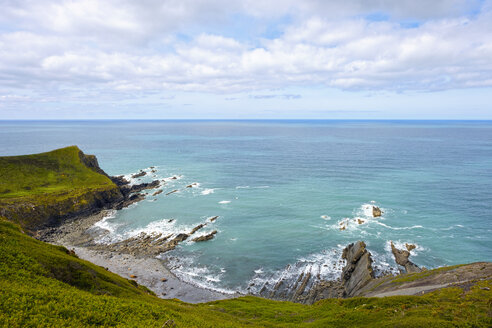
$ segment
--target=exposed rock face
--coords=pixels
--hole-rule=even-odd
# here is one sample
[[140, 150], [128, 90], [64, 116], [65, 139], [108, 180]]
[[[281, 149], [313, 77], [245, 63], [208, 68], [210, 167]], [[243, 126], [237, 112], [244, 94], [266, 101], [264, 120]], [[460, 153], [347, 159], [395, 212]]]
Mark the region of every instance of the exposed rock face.
[[209, 234], [192, 239], [192, 241], [197, 242], [206, 241], [212, 239], [217, 232], [216, 229]]
[[400, 250], [396, 248], [392, 242], [391, 243], [391, 249], [395, 259], [395, 262], [399, 265], [404, 267], [406, 272], [406, 273], [410, 273], [421, 272], [422, 270], [416, 265], [408, 259], [410, 255], [410, 252], [406, 250]]
[[342, 284], [344, 288], [343, 296], [346, 297], [356, 296], [358, 291], [374, 278], [374, 274], [372, 266], [372, 261], [371, 254], [366, 249], [365, 242], [359, 241], [354, 244], [349, 245], [343, 250], [342, 258], [346, 260], [347, 264], [344, 268], [342, 274]]
[[373, 205], [372, 210], [373, 217], [380, 217], [382, 214], [382, 212], [380, 208], [376, 206], [374, 206]]
[[121, 187], [120, 186], [121, 192], [125, 195], [127, 195], [131, 193], [135, 193], [148, 189], [154, 189], [159, 187], [160, 186], [160, 182], [159, 180], [155, 180], [149, 183], [145, 183], [134, 185], [128, 186], [130, 185], [125, 185]]

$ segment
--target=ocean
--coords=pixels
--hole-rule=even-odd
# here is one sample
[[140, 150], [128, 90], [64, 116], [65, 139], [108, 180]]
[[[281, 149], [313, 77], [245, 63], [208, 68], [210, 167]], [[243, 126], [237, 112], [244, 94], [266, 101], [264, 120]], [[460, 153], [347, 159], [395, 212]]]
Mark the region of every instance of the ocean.
[[[429, 268], [478, 261], [492, 261], [492, 121], [305, 121], [301, 120], [215, 121], [177, 121], [0, 121], [0, 156], [43, 152], [70, 145], [78, 145], [86, 154], [96, 154], [100, 165], [108, 174], [130, 176], [142, 169], [149, 173], [138, 182], [177, 176], [176, 180], [167, 179], [161, 194], [153, 197], [151, 192], [144, 201], [112, 214], [94, 228], [109, 231], [100, 242], [118, 241], [145, 232], [175, 233], [189, 230], [213, 216], [220, 218], [200, 230], [200, 234], [218, 230], [213, 240], [197, 243], [187, 240], [175, 250], [160, 256], [178, 277], [194, 284], [226, 292], [257, 292], [267, 282], [297, 276], [302, 272], [310, 272], [322, 279], [338, 278], [343, 264], [339, 259], [345, 245], [363, 239], [372, 255], [377, 272], [397, 270], [390, 249], [390, 240], [401, 249], [407, 242], [417, 245], [410, 259], [418, 265]], [[372, 218], [372, 205], [383, 209], [382, 217]], [[180, 191], [169, 195], [165, 193], [176, 189]], [[197, 182], [194, 188], [185, 187]]]

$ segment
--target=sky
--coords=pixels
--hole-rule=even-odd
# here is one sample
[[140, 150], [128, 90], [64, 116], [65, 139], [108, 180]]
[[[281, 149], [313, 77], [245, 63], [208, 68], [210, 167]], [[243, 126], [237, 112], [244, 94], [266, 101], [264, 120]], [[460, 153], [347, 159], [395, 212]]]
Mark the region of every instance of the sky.
[[492, 120], [492, 0], [351, 0], [343, 1], [321, 0], [138, 0], [35, 0], [0, 0], [0, 120], [15, 119], [473, 119]]

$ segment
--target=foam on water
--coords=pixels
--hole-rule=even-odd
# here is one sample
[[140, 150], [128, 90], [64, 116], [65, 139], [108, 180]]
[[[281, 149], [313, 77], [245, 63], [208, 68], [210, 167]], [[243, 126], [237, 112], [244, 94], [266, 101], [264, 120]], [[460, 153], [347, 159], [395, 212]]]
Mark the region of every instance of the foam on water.
[[228, 200], [223, 200], [218, 202], [220, 204], [228, 204], [232, 202]]
[[201, 192], [202, 195], [208, 195], [214, 193], [215, 190], [211, 188], [207, 188], [209, 189], [205, 189], [202, 191]]

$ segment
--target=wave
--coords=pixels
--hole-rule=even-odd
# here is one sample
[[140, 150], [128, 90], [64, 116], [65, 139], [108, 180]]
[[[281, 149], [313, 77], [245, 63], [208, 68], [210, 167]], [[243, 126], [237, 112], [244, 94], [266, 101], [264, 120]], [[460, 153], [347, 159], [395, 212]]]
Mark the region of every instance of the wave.
[[213, 270], [206, 266], [197, 264], [191, 256], [184, 257], [180, 256], [170, 256], [166, 253], [158, 257], [167, 261], [167, 265], [172, 272], [181, 280], [196, 286], [207, 289], [216, 291], [227, 294], [234, 294], [237, 292], [235, 291], [217, 286], [222, 280], [225, 272], [227, 271], [223, 268], [217, 268], [217, 270]]
[[205, 189], [202, 191], [201, 192], [202, 195], [208, 195], [214, 193], [215, 189], [209, 188], [210, 189]]
[[217, 203], [222, 204], [228, 204], [232, 202], [228, 200], [222, 200], [224, 201], [220, 201]]

